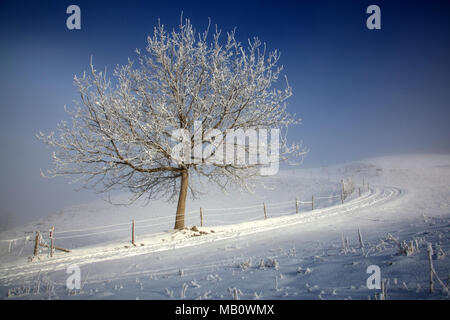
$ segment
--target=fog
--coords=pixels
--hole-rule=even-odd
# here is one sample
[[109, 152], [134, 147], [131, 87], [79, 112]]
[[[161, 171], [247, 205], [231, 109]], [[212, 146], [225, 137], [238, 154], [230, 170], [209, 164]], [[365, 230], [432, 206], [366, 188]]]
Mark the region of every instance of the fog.
[[[237, 38], [244, 42], [251, 36], [257, 36], [267, 43], [269, 49], [278, 48], [282, 53], [280, 62], [295, 94], [289, 100], [289, 110], [302, 118], [302, 124], [289, 131], [289, 139], [303, 142], [309, 150], [302, 167], [323, 166], [382, 155], [413, 153], [450, 153], [450, 131], [448, 126], [450, 93], [450, 12], [448, 3], [417, 2], [414, 6], [380, 2], [383, 14], [382, 30], [370, 31], [365, 28], [365, 8], [349, 4], [338, 5], [329, 1], [294, 3], [262, 2], [255, 6], [254, 2], [225, 4], [192, 3], [187, 9], [182, 1], [170, 7], [138, 1], [127, 4], [111, 4], [106, 10], [101, 3], [78, 1], [83, 14], [81, 31], [69, 31], [65, 25], [65, 8], [70, 4], [63, 1], [43, 6], [27, 3], [25, 11], [20, 1], [3, 1], [0, 5], [0, 35], [2, 43], [0, 53], [0, 102], [1, 184], [0, 229], [6, 229], [57, 212], [65, 207], [103, 197], [90, 190], [75, 191], [76, 187], [63, 178], [45, 179], [39, 172], [51, 167], [51, 151], [34, 136], [40, 131], [47, 132], [54, 130], [59, 121], [68, 119], [63, 105], [73, 106], [73, 100], [78, 98], [72, 77], [87, 69], [91, 54], [98, 69], [112, 70], [116, 64], [125, 64], [128, 57], [135, 59], [134, 48], [144, 48], [146, 36], [151, 33], [159, 17], [170, 29], [178, 24], [181, 11], [192, 20], [198, 31], [205, 29], [209, 18], [226, 32], [237, 26]], [[251, 18], [246, 14], [250, 10], [254, 13]]]

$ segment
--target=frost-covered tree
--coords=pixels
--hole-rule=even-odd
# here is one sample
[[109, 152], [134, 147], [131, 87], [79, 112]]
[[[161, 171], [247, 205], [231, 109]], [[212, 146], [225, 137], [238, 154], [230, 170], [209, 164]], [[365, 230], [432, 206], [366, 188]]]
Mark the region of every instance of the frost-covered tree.
[[[221, 42], [221, 33], [218, 29], [210, 35], [209, 26], [205, 32], [197, 34], [188, 19], [180, 24], [179, 29], [169, 32], [160, 23], [154, 30], [153, 36], [149, 36], [145, 52], [137, 51], [137, 62], [129, 61], [125, 66], [117, 66], [111, 78], [95, 69], [91, 60], [90, 71], [74, 79], [80, 94], [80, 99], [73, 110], [67, 110], [71, 120], [59, 123], [57, 133], [39, 134], [39, 138], [56, 150], [53, 154], [54, 167], [47, 174], [51, 176], [69, 175], [87, 187], [103, 192], [120, 189], [127, 189], [132, 193], [131, 202], [143, 196], [151, 199], [163, 197], [174, 200], [178, 194], [175, 229], [184, 228], [185, 202], [189, 191], [194, 198], [200, 191], [199, 186], [205, 181], [215, 183], [225, 190], [230, 186], [251, 190], [261, 175], [264, 162], [249, 163], [218, 161], [207, 161], [217, 155], [225, 143], [225, 139], [217, 139], [209, 133], [219, 130], [226, 135], [230, 130], [251, 129], [265, 130], [276, 128], [281, 130], [278, 152], [281, 161], [296, 157], [302, 153], [299, 144], [286, 145], [287, 127], [299, 121], [287, 112], [285, 100], [293, 94], [287, 80], [283, 89], [276, 83], [283, 68], [277, 65], [280, 55], [276, 50], [267, 54], [265, 46], [256, 37], [245, 46], [235, 40], [235, 31], [229, 32]], [[190, 133], [187, 139], [193, 143], [182, 149], [185, 155], [182, 161], [173, 157], [173, 149], [178, 142], [173, 134], [178, 128]], [[209, 150], [209, 154], [198, 159], [192, 157], [198, 147]], [[241, 147], [247, 157], [252, 155], [252, 147]], [[240, 143], [233, 140], [237, 149]], [[258, 140], [261, 145], [266, 146], [264, 141]], [[266, 143], [269, 150], [272, 143]]]

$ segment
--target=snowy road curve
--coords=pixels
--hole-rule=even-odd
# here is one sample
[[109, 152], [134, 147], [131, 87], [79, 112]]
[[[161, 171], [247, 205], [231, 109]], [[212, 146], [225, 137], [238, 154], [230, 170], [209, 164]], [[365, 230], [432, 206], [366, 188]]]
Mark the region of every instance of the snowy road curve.
[[118, 242], [101, 246], [76, 249], [69, 254], [60, 254], [56, 257], [35, 262], [0, 268], [0, 284], [7, 284], [16, 280], [31, 277], [39, 273], [52, 272], [66, 269], [69, 265], [76, 264], [80, 266], [93, 263], [125, 258], [129, 257], [191, 246], [244, 236], [261, 232], [265, 232], [298, 224], [310, 223], [320, 219], [324, 219], [338, 215], [353, 214], [363, 208], [370, 207], [394, 200], [402, 194], [401, 190], [393, 187], [386, 187], [383, 189], [373, 188], [352, 200], [342, 204], [300, 213], [254, 221], [241, 223], [233, 225], [219, 226], [200, 229], [209, 232], [212, 228], [214, 232], [199, 236], [192, 236], [189, 232], [173, 231], [160, 234], [155, 234], [139, 239], [143, 246], [125, 248], [126, 242]]

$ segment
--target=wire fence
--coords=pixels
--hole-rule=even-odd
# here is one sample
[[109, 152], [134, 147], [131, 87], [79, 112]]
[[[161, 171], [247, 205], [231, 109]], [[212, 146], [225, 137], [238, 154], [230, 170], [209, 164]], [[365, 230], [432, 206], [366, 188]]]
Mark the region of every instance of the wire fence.
[[[204, 208], [184, 213], [191, 224], [196, 214], [199, 214], [198, 226], [203, 227], [207, 224], [209, 227], [220, 224], [247, 222], [292, 214], [296, 214], [336, 204], [336, 198], [342, 203], [355, 191], [354, 183], [347, 187], [342, 180], [342, 187], [339, 193], [335, 192], [327, 196], [312, 196], [310, 201], [294, 199], [294, 200], [270, 203], [265, 202], [248, 206], [232, 207]], [[0, 240], [1, 243], [6, 243], [8, 247], [7, 252], [11, 253], [13, 247], [22, 245], [19, 255], [22, 253], [27, 243], [35, 241], [35, 255], [36, 253], [36, 247], [46, 247], [52, 256], [55, 247], [53, 243], [57, 242], [62, 243], [66, 240], [72, 239], [91, 238], [96, 236], [112, 234], [119, 236], [120, 234], [131, 233], [131, 241], [134, 246], [136, 231], [138, 229], [140, 235], [147, 234], [152, 231], [162, 231], [162, 227], [168, 227], [177, 221], [172, 213], [163, 216], [137, 220], [133, 220], [126, 222], [113, 224], [63, 230], [55, 229], [53, 226], [50, 233], [48, 230], [36, 230], [37, 237], [29, 235], [12, 239]], [[235, 216], [242, 216], [243, 220], [239, 221]], [[71, 250], [56, 248], [67, 252]], [[359, 195], [361, 195], [361, 189], [359, 186]], [[45, 240], [46, 233], [48, 236]]]

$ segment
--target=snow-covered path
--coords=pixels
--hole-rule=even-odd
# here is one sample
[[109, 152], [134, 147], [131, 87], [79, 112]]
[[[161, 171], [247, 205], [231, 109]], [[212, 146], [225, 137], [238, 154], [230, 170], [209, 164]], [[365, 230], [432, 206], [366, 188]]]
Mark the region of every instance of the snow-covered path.
[[194, 246], [212, 242], [244, 236], [260, 232], [267, 232], [302, 223], [311, 223], [319, 219], [329, 218], [335, 215], [347, 214], [359, 209], [376, 205], [388, 201], [392, 201], [401, 194], [399, 189], [391, 187], [382, 190], [377, 188], [371, 189], [361, 196], [343, 204], [321, 209], [310, 211], [300, 214], [295, 214], [263, 220], [248, 222], [235, 225], [219, 226], [212, 228], [213, 234], [210, 228], [199, 228], [199, 230], [209, 233], [194, 237], [195, 232], [188, 230], [153, 235], [140, 239], [139, 243], [144, 245], [134, 247], [120, 243], [111, 244], [107, 246], [76, 250], [68, 254], [61, 254], [57, 258], [16, 266], [12, 266], [0, 269], [0, 283], [33, 275], [37, 273], [61, 270], [65, 270], [69, 265], [76, 264], [80, 266], [88, 264], [119, 259], [156, 252]]

